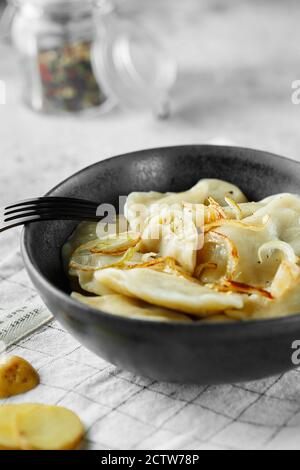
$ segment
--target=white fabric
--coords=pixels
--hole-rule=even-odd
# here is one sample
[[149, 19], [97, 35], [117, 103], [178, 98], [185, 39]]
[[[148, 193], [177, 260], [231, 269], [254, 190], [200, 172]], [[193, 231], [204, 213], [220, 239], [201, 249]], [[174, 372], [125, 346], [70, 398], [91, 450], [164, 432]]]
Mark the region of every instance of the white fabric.
[[19, 251], [4, 260], [0, 265], [0, 341], [4, 342], [6, 346], [9, 346], [35, 330], [50, 320], [52, 316], [46, 308], [33, 288], [25, 272], [21, 256]]
[[1, 405], [6, 403], [35, 402], [63, 405], [77, 412], [86, 425], [87, 433], [83, 449], [155, 449], [159, 450], [206, 449], [300, 448], [300, 369], [281, 376], [253, 383], [207, 387], [161, 383], [133, 375], [125, 371], [119, 370], [86, 350], [55, 321], [47, 324], [34, 333], [24, 338], [24, 336], [49, 321], [51, 317], [34, 290], [23, 268], [21, 256], [18, 252], [0, 265], [0, 340], [17, 344], [9, 348], [9, 352], [26, 358], [38, 369], [42, 381], [38, 388], [26, 394], [2, 401]]

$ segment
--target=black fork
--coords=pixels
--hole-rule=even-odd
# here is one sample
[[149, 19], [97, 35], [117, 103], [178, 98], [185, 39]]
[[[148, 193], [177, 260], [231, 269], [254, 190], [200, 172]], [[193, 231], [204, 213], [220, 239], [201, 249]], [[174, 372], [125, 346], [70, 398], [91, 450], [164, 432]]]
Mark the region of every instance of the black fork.
[[59, 197], [43, 197], [39, 198], [25, 200], [8, 206], [1, 210], [0, 215], [0, 233], [15, 227], [30, 223], [42, 221], [59, 220], [94, 221], [99, 221], [103, 217], [97, 216], [97, 211], [99, 204], [95, 202], [80, 199]]

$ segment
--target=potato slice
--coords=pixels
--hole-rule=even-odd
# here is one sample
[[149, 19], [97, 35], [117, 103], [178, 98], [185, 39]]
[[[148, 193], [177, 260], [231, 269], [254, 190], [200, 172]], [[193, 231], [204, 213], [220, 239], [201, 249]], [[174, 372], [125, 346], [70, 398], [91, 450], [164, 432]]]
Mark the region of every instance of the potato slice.
[[7, 405], [0, 407], [0, 450], [19, 450], [18, 441], [15, 435], [14, 428], [14, 424], [15, 418], [17, 411], [17, 406], [11, 405]]
[[29, 404], [30, 405], [5, 405], [0, 407], [0, 450], [20, 450], [19, 444], [15, 430], [15, 424], [17, 413], [21, 410], [28, 410], [33, 406]]
[[27, 410], [21, 410], [16, 416], [15, 425], [15, 429], [20, 448], [23, 450], [72, 450], [77, 448], [81, 441], [84, 435], [84, 428], [79, 418], [74, 413], [67, 409], [55, 406], [36, 405]]
[[39, 376], [36, 370], [25, 359], [15, 356], [10, 357], [5, 355], [0, 361], [0, 397], [1, 399], [24, 393], [36, 387], [39, 383]]

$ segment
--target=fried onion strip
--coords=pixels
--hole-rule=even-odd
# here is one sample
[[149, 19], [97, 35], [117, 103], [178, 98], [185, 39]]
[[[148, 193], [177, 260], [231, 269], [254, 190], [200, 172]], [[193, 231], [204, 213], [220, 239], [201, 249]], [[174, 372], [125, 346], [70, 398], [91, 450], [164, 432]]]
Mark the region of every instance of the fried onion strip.
[[231, 278], [235, 275], [239, 261], [239, 257], [237, 249], [235, 245], [231, 239], [223, 234], [215, 231], [211, 231], [205, 235], [205, 243], [223, 244], [227, 247], [228, 257], [226, 272], [225, 278]]
[[219, 284], [215, 284], [215, 287], [219, 290], [227, 292], [236, 292], [248, 294], [256, 294], [267, 298], [271, 300], [273, 300], [273, 295], [269, 292], [263, 289], [243, 283], [238, 282], [230, 280], [224, 280], [223, 282]]
[[242, 211], [239, 205], [232, 199], [228, 197], [226, 197], [224, 198], [229, 207], [232, 209], [235, 214], [237, 219], [239, 220], [242, 219], [242, 215], [243, 215]]
[[201, 276], [201, 275], [205, 269], [217, 269], [217, 265], [216, 263], [208, 262], [207, 263], [203, 263], [197, 266], [195, 272], [194, 271], [194, 275], [198, 280]]

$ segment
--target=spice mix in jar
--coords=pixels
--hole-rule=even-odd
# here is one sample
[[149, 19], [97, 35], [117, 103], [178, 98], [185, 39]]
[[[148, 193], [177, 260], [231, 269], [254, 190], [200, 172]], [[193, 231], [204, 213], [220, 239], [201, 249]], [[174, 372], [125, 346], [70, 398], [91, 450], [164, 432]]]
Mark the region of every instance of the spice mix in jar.
[[105, 95], [95, 77], [92, 64], [92, 50], [94, 38], [93, 11], [93, 0], [13, 0], [13, 5], [15, 12], [11, 27], [13, 42], [19, 54], [24, 76], [24, 99], [33, 109], [48, 113], [80, 112], [99, 109], [106, 104], [107, 100]]

